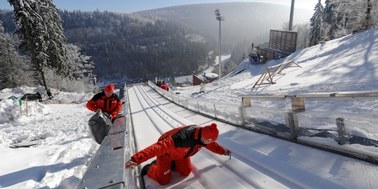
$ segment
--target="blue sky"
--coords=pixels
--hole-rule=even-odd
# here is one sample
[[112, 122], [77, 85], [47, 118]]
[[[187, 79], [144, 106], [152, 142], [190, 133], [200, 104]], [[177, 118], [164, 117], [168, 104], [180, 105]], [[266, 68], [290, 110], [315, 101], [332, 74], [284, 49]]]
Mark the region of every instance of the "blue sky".
[[[192, 4], [210, 3], [231, 2], [263, 2], [277, 4], [281, 4], [285, 5], [290, 6], [292, 0], [53, 0], [54, 3], [59, 9], [72, 11], [73, 10], [91, 11], [93, 10], [121, 12], [128, 13], [145, 10], [166, 7], [179, 5]], [[295, 0], [295, 8], [303, 8], [313, 10], [318, 0]], [[11, 9], [7, 0], [0, 0], [0, 9]], [[321, 1], [324, 2], [324, 0]]]

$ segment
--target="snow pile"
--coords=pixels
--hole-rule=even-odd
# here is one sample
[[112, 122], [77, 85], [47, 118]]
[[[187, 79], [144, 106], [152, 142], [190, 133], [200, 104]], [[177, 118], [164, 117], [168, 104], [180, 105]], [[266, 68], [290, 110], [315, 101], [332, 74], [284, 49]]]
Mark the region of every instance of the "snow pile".
[[47, 114], [50, 110], [44, 105], [38, 102], [32, 101], [27, 102], [18, 100], [19, 99], [8, 99], [0, 101], [0, 123], [13, 122], [15, 122], [21, 125], [25, 125], [31, 121], [30, 118], [36, 116], [37, 116], [42, 113], [43, 114]]
[[[5, 89], [0, 92], [0, 112], [0, 152], [3, 158], [0, 167], [0, 187], [23, 188], [42, 188], [46, 187], [53, 188], [60, 186], [64, 188], [74, 188], [86, 170], [85, 166], [96, 151], [99, 145], [92, 139], [87, 125], [87, 121], [93, 113], [85, 109], [85, 102], [94, 94], [86, 94], [66, 93], [62, 92], [56, 93], [53, 100], [48, 100], [44, 98], [44, 102], [33, 101], [25, 102], [20, 106], [17, 98], [21, 96], [25, 93], [34, 93], [39, 88], [23, 87], [12, 89]], [[34, 145], [29, 148], [9, 148], [15, 144], [24, 143], [33, 142]], [[70, 104], [62, 104], [68, 102]]]

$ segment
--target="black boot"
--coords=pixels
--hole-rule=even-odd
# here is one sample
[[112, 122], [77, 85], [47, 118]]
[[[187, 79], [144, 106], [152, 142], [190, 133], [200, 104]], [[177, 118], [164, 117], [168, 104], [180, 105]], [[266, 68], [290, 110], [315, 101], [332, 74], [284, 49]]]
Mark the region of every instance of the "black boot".
[[176, 166], [176, 161], [172, 161], [171, 164], [171, 170], [175, 170]]
[[149, 169], [151, 165], [156, 163], [156, 160], [154, 160], [154, 161], [148, 164], [147, 164], [142, 168], [141, 173], [142, 176], [147, 175], [148, 169]]

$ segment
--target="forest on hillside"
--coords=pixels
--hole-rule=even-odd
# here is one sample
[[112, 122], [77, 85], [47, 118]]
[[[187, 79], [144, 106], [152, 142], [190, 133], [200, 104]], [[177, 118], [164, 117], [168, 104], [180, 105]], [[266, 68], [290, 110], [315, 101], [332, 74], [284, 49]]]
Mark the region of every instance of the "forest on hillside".
[[[60, 11], [64, 33], [69, 43], [72, 43], [80, 47], [83, 54], [90, 56], [95, 66], [94, 73], [100, 78], [110, 78], [147, 79], [151, 79], [157, 76], [166, 77], [176, 75], [185, 75], [196, 73], [200, 67], [209, 62], [213, 62], [214, 57], [207, 57], [211, 49], [205, 40], [195, 40], [190, 36], [194, 31], [186, 30], [177, 24], [158, 19], [154, 20], [150, 20], [136, 17], [131, 17], [126, 14], [121, 14], [109, 12], [102, 12], [98, 11], [90, 12], [73, 11], [75, 12]], [[12, 12], [0, 11], [0, 19], [3, 23], [6, 32], [14, 32], [15, 26], [12, 17]]]
[[194, 41], [187, 37], [190, 31], [187, 31], [178, 25], [161, 20], [150, 20], [134, 18], [127, 15], [108, 12], [69, 12], [65, 11], [61, 13], [65, 34], [69, 41], [79, 46], [85, 54], [92, 56], [95, 66], [95, 73], [101, 77], [105, 77], [109, 76], [118, 78], [125, 75], [129, 78], [136, 78], [151, 79], [157, 76], [167, 77], [168, 76], [184, 74], [191, 74], [196, 71], [201, 65], [205, 64], [208, 53], [211, 50], [205, 41]]

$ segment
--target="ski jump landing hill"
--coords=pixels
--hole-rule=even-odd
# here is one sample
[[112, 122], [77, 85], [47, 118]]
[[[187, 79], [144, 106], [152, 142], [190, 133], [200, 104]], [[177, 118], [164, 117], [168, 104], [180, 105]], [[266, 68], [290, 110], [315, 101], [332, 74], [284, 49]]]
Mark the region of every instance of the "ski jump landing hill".
[[[132, 98], [132, 103], [139, 101], [142, 111], [153, 111], [160, 114], [166, 114], [167, 110], [161, 109], [164, 104], [168, 104], [167, 99], [185, 109], [191, 109], [186, 117], [195, 116], [196, 122], [210, 122], [202, 119], [217, 120], [236, 128], [240, 127], [291, 141], [288, 143], [281, 141], [285, 148], [296, 143], [302, 143], [310, 146], [317, 147], [332, 151], [331, 147], [324, 144], [318, 145], [302, 138], [321, 137], [329, 138], [338, 142], [341, 147], [336, 149], [343, 149], [342, 145], [347, 145], [354, 138], [346, 133], [338, 133], [338, 130], [314, 128], [299, 128], [297, 116], [304, 113], [304, 98], [336, 98], [340, 97], [351, 98], [366, 98], [377, 97], [377, 93], [343, 94], [323, 94], [308, 96], [283, 96], [243, 97], [241, 106], [235, 107], [229, 104], [208, 104], [209, 102], [189, 100], [176, 95], [171, 92], [163, 91], [149, 81], [149, 86], [132, 87], [133, 96], [139, 96], [137, 100]], [[227, 178], [229, 184], [233, 187], [240, 186], [258, 188], [345, 188], [345, 183], [334, 183], [315, 174], [313, 175], [308, 172], [275, 160], [274, 154], [268, 155], [243, 146], [239, 152], [237, 144], [221, 137], [219, 141], [226, 144], [228, 148], [233, 149], [234, 159], [225, 162], [217, 157], [209, 162], [198, 163], [214, 156], [201, 153], [192, 159], [197, 169], [192, 173], [195, 175], [183, 181], [178, 187], [190, 185], [197, 186], [199, 182], [206, 182], [199, 185], [198, 188], [226, 188], [222, 186], [215, 187], [219, 181], [213, 175], [217, 175], [222, 179]], [[125, 117], [115, 120], [113, 126], [90, 163], [86, 172], [78, 186], [77, 189], [104, 188], [110, 189], [139, 188], [146, 187], [137, 180], [140, 167], [132, 171], [124, 169], [124, 162], [137, 150], [141, 150], [144, 146], [139, 144], [140, 149], [136, 147], [136, 142], [141, 136], [132, 135], [136, 132], [144, 132], [146, 136], [155, 129], [160, 133], [170, 128], [161, 129], [155, 126], [163, 124], [158, 121], [152, 120], [155, 124], [150, 128], [144, 128], [140, 131], [134, 130], [132, 125], [133, 121], [129, 111], [130, 97], [124, 90], [120, 90], [126, 100], [124, 111]], [[262, 108], [256, 113], [251, 106], [250, 100], [282, 100], [288, 98], [293, 100], [295, 107], [303, 110], [286, 113], [287, 123], [274, 119], [264, 120], [259, 118], [258, 112], [264, 112]], [[347, 153], [344, 146], [344, 150], [338, 153], [373, 163], [377, 165], [377, 157], [372, 153], [357, 152], [352, 150], [353, 153]], [[170, 120], [172, 127], [189, 123], [181, 118], [174, 117], [166, 118], [170, 115], [164, 115], [164, 120]], [[349, 160], [352, 164], [362, 166], [362, 171], [367, 171], [366, 164], [353, 160]], [[376, 140], [361, 139], [360, 143], [365, 143], [374, 147]], [[256, 166], [266, 171], [252, 171], [245, 163]], [[300, 153], [305, 153], [309, 150], [314, 154], [313, 150], [301, 148]], [[256, 140], [259, 136], [248, 136], [249, 140]], [[143, 123], [136, 124], [146, 126], [149, 121], [144, 119]], [[344, 175], [346, 180], [359, 179]], [[283, 112], [274, 110], [273, 114], [277, 116]], [[335, 127], [341, 127], [343, 122], [336, 122]], [[279, 139], [264, 140], [266, 144]], [[156, 98], [165, 99], [165, 102], [157, 102]], [[154, 97], [147, 97], [148, 93], [155, 93]], [[149, 115], [152, 119], [156, 119], [157, 115]], [[147, 143], [151, 143], [156, 139], [152, 138]], [[222, 111], [222, 106], [227, 109], [229, 111]], [[160, 188], [151, 186], [150, 182], [148, 188]], [[160, 108], [160, 110], [151, 110], [155, 108]], [[311, 158], [304, 161], [311, 162]], [[345, 161], [342, 166], [348, 165]], [[201, 115], [206, 117], [196, 118]], [[214, 174], [209, 174], [214, 169]], [[372, 182], [370, 178], [365, 178], [371, 181], [365, 183]], [[139, 98], [147, 98], [141, 101]], [[222, 135], [228, 135], [227, 131]], [[206, 174], [201, 173], [204, 169]], [[183, 109], [176, 112], [183, 112]], [[374, 184], [369, 188], [374, 188]]]

